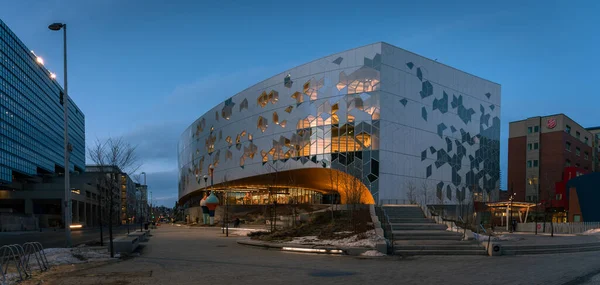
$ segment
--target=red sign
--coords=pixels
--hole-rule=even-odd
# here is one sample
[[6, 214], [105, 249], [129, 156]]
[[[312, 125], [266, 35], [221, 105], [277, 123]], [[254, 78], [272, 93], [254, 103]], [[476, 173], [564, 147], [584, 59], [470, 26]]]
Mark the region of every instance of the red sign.
[[537, 227], [537, 229], [541, 229], [541, 224], [538, 224]]
[[550, 129], [552, 129], [556, 127], [557, 123], [556, 119], [552, 118], [547, 120], [547, 127]]

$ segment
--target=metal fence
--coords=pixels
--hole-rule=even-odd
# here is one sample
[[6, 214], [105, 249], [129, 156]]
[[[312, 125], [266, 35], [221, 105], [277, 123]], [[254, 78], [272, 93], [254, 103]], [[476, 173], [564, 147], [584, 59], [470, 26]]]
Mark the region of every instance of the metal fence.
[[600, 222], [583, 222], [561, 223], [555, 223], [551, 224], [550, 222], [543, 222], [539, 223], [520, 223], [517, 224], [517, 231], [526, 232], [534, 232], [537, 225], [539, 233], [552, 233], [552, 225], [554, 228], [554, 233], [565, 234], [575, 234], [582, 233], [589, 230], [596, 229], [600, 229]]
[[20, 282], [32, 276], [33, 271], [37, 268], [41, 272], [45, 271], [49, 269], [49, 264], [42, 245], [38, 242], [28, 242], [21, 245], [17, 244], [7, 245], [0, 247], [0, 259], [1, 285], [8, 284], [13, 274]]

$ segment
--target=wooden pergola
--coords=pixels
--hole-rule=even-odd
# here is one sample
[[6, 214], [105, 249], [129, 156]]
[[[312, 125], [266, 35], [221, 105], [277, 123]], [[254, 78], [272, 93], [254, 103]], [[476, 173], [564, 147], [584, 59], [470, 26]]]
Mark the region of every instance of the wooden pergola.
[[524, 220], [527, 221], [529, 209], [538, 205], [539, 204], [527, 202], [507, 201], [501, 202], [494, 202], [486, 203], [486, 206], [490, 207], [495, 213], [495, 209], [501, 209], [505, 208], [506, 212], [506, 229], [509, 230], [509, 225], [510, 211], [512, 207], [517, 208], [519, 215], [519, 219], [522, 224], [523, 220], [520, 209], [525, 209], [526, 211]]

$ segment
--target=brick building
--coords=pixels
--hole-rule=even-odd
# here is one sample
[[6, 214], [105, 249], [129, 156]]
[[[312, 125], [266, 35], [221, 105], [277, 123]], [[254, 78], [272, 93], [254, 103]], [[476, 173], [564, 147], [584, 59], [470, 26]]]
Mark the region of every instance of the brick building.
[[515, 194], [515, 201], [540, 202], [545, 209], [554, 208], [553, 212], [563, 212], [568, 210], [567, 198], [564, 183], [572, 178], [594, 170], [595, 166], [594, 160], [597, 156], [596, 150], [597, 140], [595, 134], [584, 128], [564, 114], [557, 114], [549, 116], [535, 117], [509, 123], [508, 168], [508, 191]]

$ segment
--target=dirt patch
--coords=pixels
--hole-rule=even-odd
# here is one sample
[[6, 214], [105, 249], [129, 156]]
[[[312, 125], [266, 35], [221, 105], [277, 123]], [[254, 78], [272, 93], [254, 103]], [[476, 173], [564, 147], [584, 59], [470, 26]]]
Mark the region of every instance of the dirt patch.
[[270, 241], [291, 241], [294, 237], [315, 236], [320, 239], [325, 239], [329, 240], [345, 238], [359, 234], [365, 235], [366, 232], [373, 229], [369, 211], [365, 209], [350, 211], [335, 211], [332, 218], [332, 212], [321, 212], [313, 214], [307, 222], [300, 223], [295, 226], [279, 229], [273, 232], [253, 232], [247, 235], [255, 240]]

